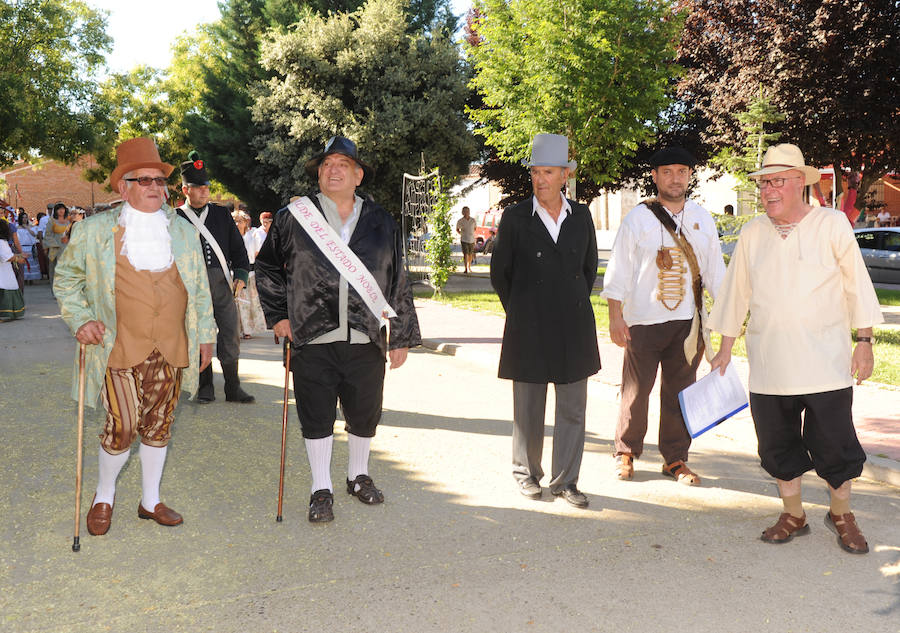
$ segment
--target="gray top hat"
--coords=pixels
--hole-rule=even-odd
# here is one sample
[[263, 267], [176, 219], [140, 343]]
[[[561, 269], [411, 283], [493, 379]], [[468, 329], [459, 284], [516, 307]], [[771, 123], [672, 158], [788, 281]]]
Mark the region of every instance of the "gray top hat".
[[568, 137], [561, 135], [542, 133], [534, 136], [531, 157], [530, 161], [522, 161], [526, 167], [541, 166], [567, 167], [573, 171], [577, 168], [577, 161], [568, 161]]

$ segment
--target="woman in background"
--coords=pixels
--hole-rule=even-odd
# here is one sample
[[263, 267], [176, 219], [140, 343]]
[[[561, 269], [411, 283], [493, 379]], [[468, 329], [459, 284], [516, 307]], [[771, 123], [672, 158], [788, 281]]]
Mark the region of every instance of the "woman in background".
[[0, 219], [0, 322], [23, 318], [25, 309], [23, 295], [19, 287], [12, 263], [23, 262], [26, 257], [22, 254], [14, 254], [9, 244], [11, 237], [10, 225], [6, 219]]
[[32, 226], [29, 217], [24, 211], [20, 211], [18, 218], [18, 228], [17, 233], [21, 249], [21, 253], [25, 256], [25, 260], [22, 265], [23, 269], [23, 276], [24, 280], [27, 284], [31, 285], [33, 281], [41, 279], [41, 272], [37, 252], [38, 241], [36, 228]]
[[247, 286], [237, 298], [237, 303], [240, 319], [243, 339], [251, 339], [254, 334], [266, 332], [265, 318], [262, 311], [256, 285], [255, 274], [252, 270], [255, 261], [255, 257], [260, 247], [257, 240], [255, 231], [251, 230], [251, 218], [247, 213], [241, 210], [236, 210], [231, 214], [243, 238], [251, 267]]
[[61, 203], [57, 203], [54, 207], [50, 219], [47, 224], [43, 238], [49, 264], [49, 278], [52, 291], [56, 263], [64, 248], [66, 243], [63, 239], [69, 226], [68, 214], [68, 210], [65, 204]]

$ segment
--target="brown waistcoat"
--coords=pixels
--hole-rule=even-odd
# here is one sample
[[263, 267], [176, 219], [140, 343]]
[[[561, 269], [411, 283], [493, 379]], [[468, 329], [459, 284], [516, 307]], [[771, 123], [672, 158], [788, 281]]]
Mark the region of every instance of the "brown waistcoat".
[[169, 268], [162, 272], [137, 271], [122, 252], [124, 229], [116, 232], [115, 245], [117, 255], [115, 284], [117, 329], [115, 342], [108, 361], [108, 367], [120, 369], [130, 368], [144, 361], [155, 349], [159, 350], [168, 364], [174, 367], [187, 367], [189, 363], [187, 335], [184, 324], [188, 295], [174, 262]]

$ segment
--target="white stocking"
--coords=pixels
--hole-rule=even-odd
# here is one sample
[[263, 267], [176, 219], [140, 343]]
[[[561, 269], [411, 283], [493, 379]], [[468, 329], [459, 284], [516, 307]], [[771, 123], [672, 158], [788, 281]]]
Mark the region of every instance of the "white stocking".
[[117, 478], [121, 470], [130, 457], [130, 451], [126, 450], [125, 452], [114, 455], [106, 452], [101, 446], [99, 450], [99, 463], [98, 484], [94, 504], [101, 503], [106, 503], [112, 506], [115, 498], [116, 484]]
[[333, 493], [333, 487], [330, 475], [330, 470], [333, 442], [333, 434], [327, 437], [318, 439], [305, 439], [305, 443], [312, 477], [311, 492], [319, 490], [326, 489]]
[[[368, 475], [368, 462], [370, 451], [371, 437], [360, 437], [348, 433], [348, 447], [349, 451], [348, 474], [348, 480], [353, 481], [360, 475]], [[358, 484], [354, 489], [359, 490]]]
[[159, 495], [159, 489], [167, 452], [167, 446], [155, 447], [141, 443], [139, 451], [142, 467], [142, 498], [141, 505], [151, 513], [160, 502]]

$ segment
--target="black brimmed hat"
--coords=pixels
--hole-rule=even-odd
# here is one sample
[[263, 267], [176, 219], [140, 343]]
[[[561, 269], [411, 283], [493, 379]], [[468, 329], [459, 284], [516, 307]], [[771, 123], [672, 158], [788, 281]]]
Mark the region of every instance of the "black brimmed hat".
[[205, 168], [205, 163], [200, 158], [199, 154], [196, 150], [192, 150], [188, 155], [188, 160], [181, 163], [180, 169], [183, 184], [196, 185], [202, 186], [210, 184], [209, 178]]
[[682, 147], [666, 147], [654, 153], [650, 158], [650, 165], [653, 169], [663, 165], [674, 165], [672, 164], [685, 165], [693, 169], [697, 162], [693, 155]]
[[316, 155], [307, 161], [305, 165], [305, 169], [308, 175], [314, 180], [318, 180], [318, 168], [323, 160], [328, 156], [334, 154], [340, 154], [349, 158], [356, 162], [363, 170], [364, 174], [361, 184], [365, 184], [374, 174], [374, 170], [359, 159], [357, 147], [355, 143], [347, 138], [342, 136], [333, 136], [326, 144], [323, 152]]

